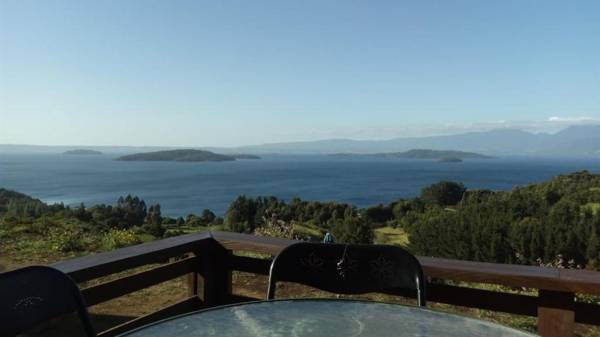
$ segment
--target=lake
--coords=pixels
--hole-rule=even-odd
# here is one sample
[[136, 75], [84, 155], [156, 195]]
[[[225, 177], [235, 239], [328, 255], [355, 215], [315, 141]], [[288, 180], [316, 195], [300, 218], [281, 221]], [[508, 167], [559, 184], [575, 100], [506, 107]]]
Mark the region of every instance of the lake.
[[130, 194], [143, 198], [147, 204], [160, 203], [164, 215], [177, 216], [201, 212], [206, 207], [223, 216], [230, 202], [241, 193], [250, 196], [275, 196], [288, 201], [297, 196], [304, 200], [335, 201], [351, 203], [363, 207], [418, 195], [423, 187], [441, 180], [462, 181], [469, 189], [486, 188], [496, 190], [508, 190], [516, 186], [545, 181], [557, 175], [586, 169], [595, 173], [600, 173], [600, 159], [554, 159], [502, 158], [487, 160], [466, 160], [461, 163], [446, 163], [424, 160], [364, 158], [345, 158], [322, 156], [265, 156], [260, 160], [241, 160], [229, 162], [133, 162], [115, 161], [113, 155], [13, 154], [0, 153], [0, 186], [27, 194], [49, 203], [62, 202], [71, 206], [83, 202], [88, 206], [98, 203], [115, 204], [119, 196]]

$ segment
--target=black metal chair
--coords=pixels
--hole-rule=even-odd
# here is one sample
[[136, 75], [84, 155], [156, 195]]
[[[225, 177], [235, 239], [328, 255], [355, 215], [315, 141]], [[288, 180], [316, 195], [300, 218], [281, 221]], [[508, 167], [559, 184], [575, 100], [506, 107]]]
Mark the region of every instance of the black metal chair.
[[82, 323], [86, 337], [95, 337], [96, 335], [92, 327], [86, 307], [78, 287], [70, 277], [57, 269], [45, 266], [32, 266], [0, 274], [0, 336], [5, 337], [14, 336], [32, 328], [45, 321], [76, 311]]
[[289, 246], [282, 250], [275, 258], [271, 264], [267, 300], [275, 297], [276, 285], [277, 281], [295, 282], [333, 293], [344, 294], [359, 294], [398, 289], [413, 289], [417, 291], [418, 306], [426, 306], [426, 295], [424, 275], [419, 261], [411, 254], [400, 247], [385, 245], [353, 245], [300, 242]]

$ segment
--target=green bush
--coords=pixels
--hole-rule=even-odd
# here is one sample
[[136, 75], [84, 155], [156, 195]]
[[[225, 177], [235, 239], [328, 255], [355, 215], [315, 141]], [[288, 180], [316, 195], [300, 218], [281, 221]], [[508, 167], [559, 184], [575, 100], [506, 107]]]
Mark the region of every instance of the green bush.
[[80, 252], [85, 251], [88, 245], [88, 240], [85, 240], [82, 232], [77, 230], [68, 230], [64, 229], [62, 230], [58, 230], [52, 231], [50, 237], [51, 237], [52, 247], [54, 250], [62, 252]]
[[138, 237], [133, 230], [119, 229], [112, 229], [105, 233], [102, 240], [103, 246], [105, 249], [110, 250], [141, 243], [141, 241]]
[[348, 217], [343, 220], [335, 222], [331, 229], [336, 243], [359, 244], [372, 244], [374, 237], [374, 233], [372, 228], [366, 221], [353, 217]]

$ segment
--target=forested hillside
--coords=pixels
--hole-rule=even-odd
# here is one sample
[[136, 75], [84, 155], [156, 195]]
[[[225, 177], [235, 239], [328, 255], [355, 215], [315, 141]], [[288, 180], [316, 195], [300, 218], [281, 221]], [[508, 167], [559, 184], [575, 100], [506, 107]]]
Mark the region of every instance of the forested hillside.
[[115, 205], [102, 205], [69, 207], [61, 204], [48, 205], [39, 200], [14, 191], [0, 189], [0, 239], [3, 244], [0, 250], [15, 252], [32, 252], [38, 254], [57, 252], [77, 254], [116, 248], [162, 237], [203, 230], [224, 230], [320, 241], [325, 232], [332, 232], [337, 242], [372, 243], [380, 234], [405, 233], [409, 236], [399, 241], [416, 254], [469, 260], [523, 264], [538, 264], [596, 269], [600, 266], [600, 176], [585, 171], [557, 177], [544, 183], [516, 188], [508, 192], [497, 192], [486, 190], [469, 190], [457, 182], [441, 182], [424, 188], [418, 198], [397, 200], [389, 204], [360, 209], [352, 205], [335, 202], [303, 201], [297, 198], [288, 202], [272, 197], [239, 197], [233, 201], [223, 219], [207, 209], [198, 214], [191, 214], [176, 219], [162, 216], [159, 204], [147, 206], [143, 199], [133, 196], [125, 196], [118, 199]]
[[504, 263], [533, 264], [550, 264], [563, 266], [597, 268], [600, 256], [600, 176], [585, 171], [557, 177], [545, 183], [516, 188], [509, 192], [497, 192], [486, 190], [467, 190], [462, 184], [453, 182], [441, 182], [423, 189], [420, 198], [398, 200], [388, 205], [381, 205], [359, 210], [352, 206], [333, 202], [326, 203], [301, 201], [296, 199], [289, 203], [273, 198], [251, 198], [239, 197], [230, 207], [225, 220], [231, 230], [251, 232], [274, 221], [266, 221], [274, 218], [278, 224], [297, 224], [316, 227], [333, 232], [338, 241], [348, 241], [367, 244], [374, 236], [363, 229], [390, 226], [404, 229], [409, 235], [409, 249], [416, 254], [470, 260]]

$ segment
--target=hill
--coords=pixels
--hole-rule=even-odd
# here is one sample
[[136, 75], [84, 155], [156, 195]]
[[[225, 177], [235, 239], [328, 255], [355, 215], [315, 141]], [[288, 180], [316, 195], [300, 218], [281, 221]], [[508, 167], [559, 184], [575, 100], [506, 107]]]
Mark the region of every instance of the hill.
[[87, 149], [76, 149], [74, 150], [70, 150], [63, 152], [63, 154], [70, 155], [102, 155], [103, 153], [99, 151]]
[[491, 159], [493, 157], [471, 152], [448, 150], [415, 149], [403, 152], [393, 152], [369, 154], [356, 154], [352, 153], [348, 154], [342, 153], [338, 154], [334, 154], [331, 156], [348, 156], [388, 158], [418, 159], [435, 159], [440, 160], [449, 158], [464, 159]]
[[[489, 155], [517, 155], [540, 156], [575, 157], [600, 157], [600, 124], [571, 126], [554, 134], [544, 133], [533, 133], [516, 129], [505, 128], [479, 132], [470, 132], [450, 135], [421, 137], [402, 137], [385, 140], [330, 139], [300, 142], [286, 142], [236, 147], [203, 147], [203, 149], [235, 157], [237, 153], [260, 154], [316, 154], [349, 153], [365, 154], [401, 152], [416, 149], [444, 150], [449, 148]], [[15, 144], [0, 144], [0, 153], [61, 153], [68, 150], [76, 149], [82, 146], [46, 146]], [[177, 148], [153, 146], [136, 147], [128, 146], [88, 146], [88, 148], [108, 153], [123, 154], [137, 152], [174, 150]]]
[[219, 161], [233, 161], [237, 159], [259, 159], [259, 157], [251, 155], [225, 155], [203, 150], [183, 149], [177, 150], [170, 150], [150, 152], [127, 155], [116, 158], [116, 160], [125, 161], [169, 161], [192, 162]]
[[[0, 188], [0, 216], [4, 213], [12, 206], [19, 209], [22, 212], [26, 214], [40, 213], [47, 210], [47, 205], [38, 199], [36, 199], [22, 193], [2, 188]], [[17, 207], [16, 205], [20, 205]]]
[[540, 133], [532, 133], [520, 130], [507, 128], [478, 132], [471, 132], [452, 135], [421, 137], [407, 137], [384, 140], [367, 140], [335, 139], [301, 142], [276, 143], [239, 147], [234, 150], [249, 153], [319, 154], [344, 153], [357, 153], [361, 154], [395, 152], [407, 151], [411, 149], [421, 149], [444, 150], [450, 148], [492, 155], [527, 155], [550, 156], [600, 156], [600, 125], [581, 125], [579, 126], [572, 126], [554, 134]]

